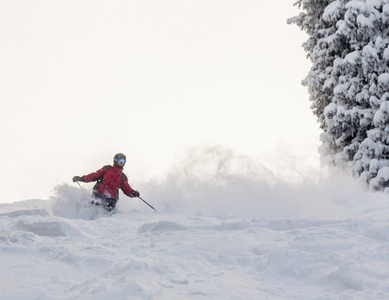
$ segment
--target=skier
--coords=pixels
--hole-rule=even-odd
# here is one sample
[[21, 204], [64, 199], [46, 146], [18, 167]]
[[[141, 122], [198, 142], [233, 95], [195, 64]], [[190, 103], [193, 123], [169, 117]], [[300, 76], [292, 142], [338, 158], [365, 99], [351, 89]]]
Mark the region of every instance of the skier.
[[114, 166], [107, 165], [95, 172], [82, 176], [73, 176], [73, 182], [81, 181], [82, 182], [98, 181], [93, 188], [93, 195], [95, 199], [90, 203], [98, 205], [102, 204], [108, 211], [112, 211], [114, 209], [119, 198], [119, 188], [121, 188], [124, 193], [131, 198], [140, 196], [139, 192], [131, 188], [128, 182], [127, 176], [123, 172], [123, 168], [126, 162], [126, 155], [119, 153], [114, 156]]

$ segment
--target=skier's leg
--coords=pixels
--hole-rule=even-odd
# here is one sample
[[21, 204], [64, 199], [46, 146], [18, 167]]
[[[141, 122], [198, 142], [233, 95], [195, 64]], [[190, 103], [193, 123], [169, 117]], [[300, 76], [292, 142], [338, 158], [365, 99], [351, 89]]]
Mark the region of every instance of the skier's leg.
[[91, 204], [98, 205], [102, 205], [106, 210], [111, 211], [115, 208], [117, 200], [118, 199], [113, 198], [109, 198], [104, 194], [98, 192], [94, 190], [92, 194], [95, 199], [96, 200], [92, 200]]
[[105, 209], [109, 210], [107, 211], [111, 211], [115, 208], [117, 201], [115, 198], [106, 198], [105, 202], [103, 204]]
[[91, 204], [97, 205], [101, 205], [105, 203], [107, 199], [107, 198], [104, 194], [100, 193], [95, 190], [93, 190], [92, 195], [94, 199], [91, 202]]

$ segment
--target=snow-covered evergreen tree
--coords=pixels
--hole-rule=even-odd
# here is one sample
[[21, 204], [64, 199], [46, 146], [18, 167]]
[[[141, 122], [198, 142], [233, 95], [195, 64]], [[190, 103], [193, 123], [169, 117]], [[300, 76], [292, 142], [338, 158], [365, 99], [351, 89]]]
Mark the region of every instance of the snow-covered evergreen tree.
[[389, 0], [299, 0], [296, 4], [303, 8], [303, 12], [298, 16], [290, 19], [289, 23], [295, 23], [308, 34], [309, 38], [303, 45], [308, 57], [312, 63], [312, 68], [303, 82], [308, 88], [313, 111], [317, 117], [322, 130], [320, 151], [322, 156], [328, 163], [347, 168], [369, 185], [371, 189], [389, 191], [389, 4]]

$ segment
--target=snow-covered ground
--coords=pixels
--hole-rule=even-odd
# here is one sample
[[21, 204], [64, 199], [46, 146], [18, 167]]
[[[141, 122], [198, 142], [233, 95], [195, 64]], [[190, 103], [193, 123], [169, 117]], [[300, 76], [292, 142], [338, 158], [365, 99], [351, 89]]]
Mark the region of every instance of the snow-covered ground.
[[[63, 185], [58, 188], [51, 200], [30, 200], [0, 205], [0, 299], [174, 299], [385, 299], [389, 299], [389, 228], [387, 195], [366, 193], [357, 188], [322, 193], [322, 189], [298, 192], [292, 189], [280, 191], [275, 188], [264, 191], [257, 205], [252, 205], [239, 194], [227, 199], [205, 198], [179, 205], [179, 198], [167, 205], [166, 197], [151, 202], [160, 212], [155, 213], [138, 199], [122, 199], [117, 206], [117, 212], [111, 216], [102, 215], [95, 207], [88, 207], [89, 190]], [[299, 209], [293, 211], [294, 203]]]

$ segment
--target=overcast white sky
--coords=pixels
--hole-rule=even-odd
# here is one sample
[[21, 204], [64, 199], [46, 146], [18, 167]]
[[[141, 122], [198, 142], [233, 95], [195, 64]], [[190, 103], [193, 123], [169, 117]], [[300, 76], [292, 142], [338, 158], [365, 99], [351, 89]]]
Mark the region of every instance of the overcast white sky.
[[35, 198], [48, 199], [54, 186], [71, 181], [72, 175], [83, 175], [111, 163], [113, 155], [118, 152], [126, 153], [128, 160], [125, 170], [134, 188], [139, 181], [163, 174], [191, 147], [208, 147], [219, 145], [256, 158], [278, 151], [279, 147], [298, 153], [302, 159], [317, 158], [319, 135], [318, 125], [311, 111], [306, 88], [301, 86], [301, 80], [306, 76], [310, 65], [301, 46], [306, 37], [296, 25], [287, 25], [286, 19], [299, 13], [292, 0], [269, 1], [263, 0], [176, 0], [152, 1], [52, 0], [22, 1], [2, 0], [0, 4], [0, 126], [1, 203]]

